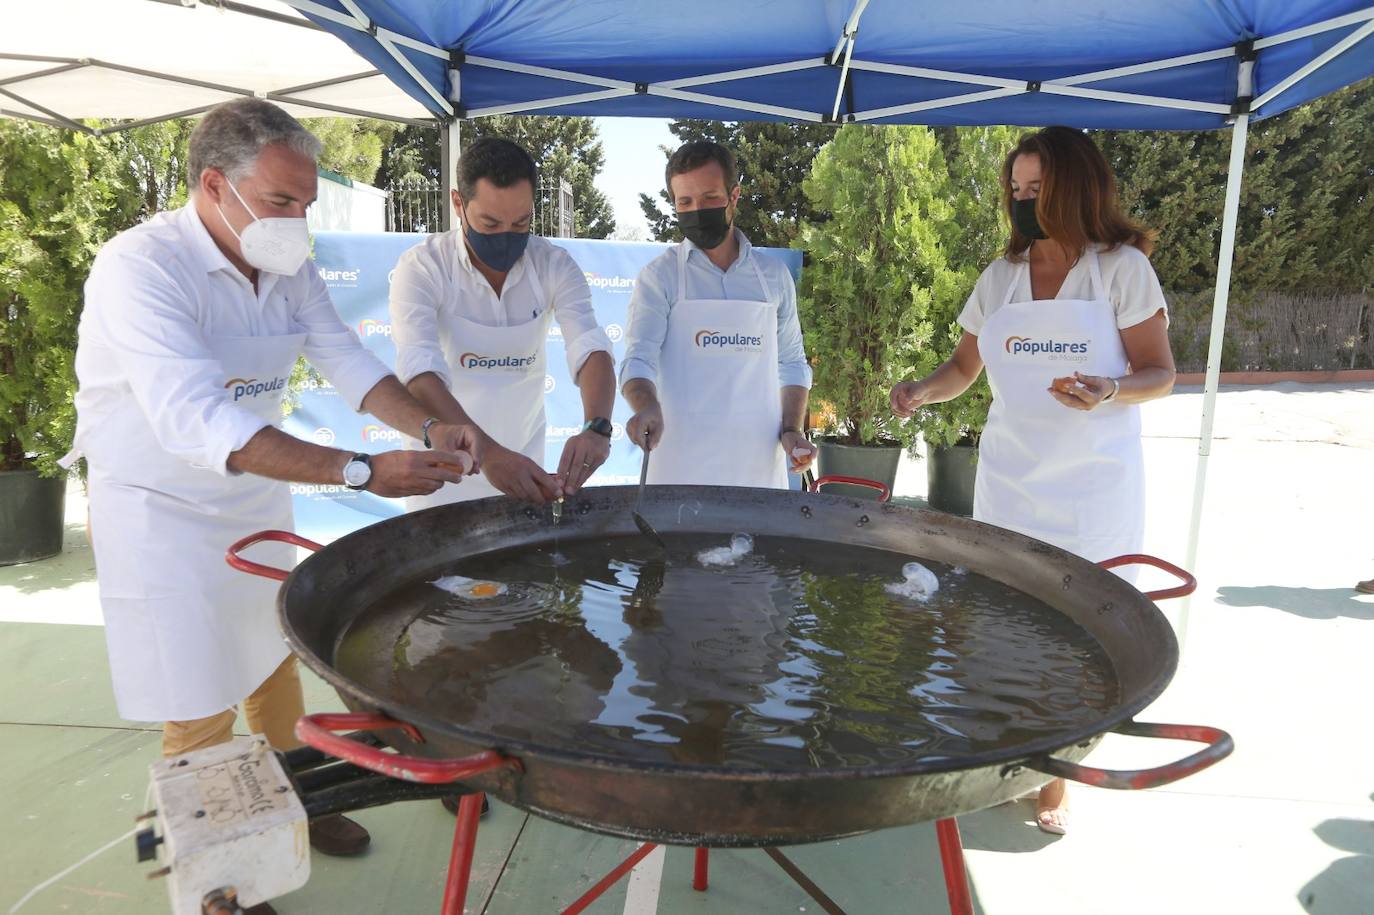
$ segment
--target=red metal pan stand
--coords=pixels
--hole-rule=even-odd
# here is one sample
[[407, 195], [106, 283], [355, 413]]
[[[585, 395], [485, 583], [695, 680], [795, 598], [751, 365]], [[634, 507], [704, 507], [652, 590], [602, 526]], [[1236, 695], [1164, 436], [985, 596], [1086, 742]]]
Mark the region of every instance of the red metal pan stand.
[[[342, 762], [396, 780], [432, 786], [453, 783], [504, 767], [520, 771], [519, 760], [488, 750], [459, 760], [432, 760], [386, 752], [376, 743], [359, 739], [368, 732], [392, 729], [404, 730], [412, 739], [422, 739], [413, 726], [375, 713], [323, 713], [300, 718], [295, 733], [307, 745]], [[460, 798], [441, 915], [461, 915], [467, 895], [483, 798], [482, 793], [468, 793]], [[972, 915], [973, 911], [957, 823], [951, 817], [935, 823], [952, 915]], [[563, 911], [563, 915], [573, 915], [583, 912], [659, 846], [646, 842]], [[763, 850], [830, 915], [844, 915], [844, 911], [776, 847]], [[709, 848], [696, 848], [692, 888], [705, 892], [709, 885]], [[344, 736], [333, 732], [352, 729], [361, 733]]]

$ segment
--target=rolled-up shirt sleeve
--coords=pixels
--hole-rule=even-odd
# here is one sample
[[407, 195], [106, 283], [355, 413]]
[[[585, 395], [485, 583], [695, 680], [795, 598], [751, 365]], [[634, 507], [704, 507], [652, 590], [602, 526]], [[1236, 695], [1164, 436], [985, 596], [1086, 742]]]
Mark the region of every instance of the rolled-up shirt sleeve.
[[311, 266], [309, 270], [310, 282], [309, 292], [304, 303], [293, 316], [307, 331], [304, 349], [306, 360], [329, 380], [355, 411], [361, 412], [363, 399], [376, 384], [391, 373], [382, 361], [365, 348], [357, 336], [340, 318], [324, 283]]
[[806, 359], [798, 314], [795, 286], [789, 273], [784, 273], [782, 281], [776, 284], [781, 287], [777, 315], [779, 381], [782, 386], [799, 386], [809, 389], [812, 384], [812, 371]]
[[655, 261], [640, 271], [628, 309], [625, 352], [620, 371], [620, 386], [633, 379], [645, 379], [657, 383], [661, 353], [667, 331], [670, 306], [662, 281], [653, 268], [660, 262]]
[[439, 340], [438, 313], [440, 302], [439, 284], [428, 266], [415, 256], [417, 249], [412, 249], [398, 263], [390, 284], [390, 311], [392, 327], [392, 340], [396, 348], [396, 375], [405, 384], [422, 374], [432, 372], [442, 379], [447, 388], [451, 383], [450, 371]]
[[589, 356], [596, 352], [612, 353], [611, 343], [603, 327], [598, 323], [591, 301], [591, 293], [584, 273], [568, 253], [561, 249], [554, 249], [552, 261], [552, 299], [555, 318], [562, 333], [570, 376], [576, 379]]
[[86, 307], [95, 319], [98, 335], [106, 341], [159, 445], [167, 452], [198, 467], [229, 475], [228, 455], [244, 447], [269, 422], [224, 397], [225, 371], [188, 306], [192, 299], [154, 258], [139, 253], [106, 253], [97, 258], [85, 288]]

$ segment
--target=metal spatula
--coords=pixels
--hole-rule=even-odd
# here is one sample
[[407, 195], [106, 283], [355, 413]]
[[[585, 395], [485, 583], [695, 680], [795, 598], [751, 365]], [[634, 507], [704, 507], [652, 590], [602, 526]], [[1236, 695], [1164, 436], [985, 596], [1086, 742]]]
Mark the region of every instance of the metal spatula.
[[649, 442], [649, 432], [646, 431], [644, 438], [641, 474], [637, 499], [632, 516], [640, 532], [658, 546], [662, 550], [666, 551], [666, 545], [661, 537], [640, 513], [647, 475], [647, 471], [650, 453]]

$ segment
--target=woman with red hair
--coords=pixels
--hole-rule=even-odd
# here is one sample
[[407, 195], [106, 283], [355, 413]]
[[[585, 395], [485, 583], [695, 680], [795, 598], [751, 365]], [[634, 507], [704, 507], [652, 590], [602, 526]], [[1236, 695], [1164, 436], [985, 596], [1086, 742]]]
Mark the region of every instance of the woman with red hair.
[[[1155, 235], [1121, 213], [1113, 173], [1098, 147], [1080, 130], [1051, 126], [1023, 138], [1006, 159], [1002, 172], [1003, 202], [1013, 230], [1004, 255], [985, 269], [958, 320], [964, 332], [951, 357], [926, 378], [897, 384], [890, 393], [894, 413], [907, 418], [921, 406], [961, 396], [986, 366], [993, 400], [980, 444], [973, 517], [1048, 542], [1093, 561], [1139, 551], [1143, 537], [1144, 493], [1138, 404], [1168, 395], [1174, 383], [1175, 368], [1167, 334], [1167, 305], [1148, 258]], [[1064, 834], [1068, 821], [1064, 780], [1058, 778], [1040, 790], [1036, 822], [1045, 832]]]

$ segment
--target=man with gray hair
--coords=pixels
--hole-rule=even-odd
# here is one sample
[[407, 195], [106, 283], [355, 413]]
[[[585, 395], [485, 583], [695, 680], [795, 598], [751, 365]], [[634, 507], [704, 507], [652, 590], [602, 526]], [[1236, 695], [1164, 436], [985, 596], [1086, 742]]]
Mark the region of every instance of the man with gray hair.
[[[290, 115], [263, 100], [241, 98], [208, 111], [189, 139], [189, 203], [120, 234], [101, 249], [87, 282], [76, 357], [78, 428], [71, 461], [84, 454], [88, 462], [91, 529], [118, 712], [127, 719], [164, 722], [162, 752], [170, 756], [228, 741], [241, 703], [250, 727], [283, 751], [299, 745], [293, 730], [304, 704], [294, 659], [279, 634], [274, 612], [276, 583], [231, 570], [223, 561], [227, 546], [255, 531], [293, 527], [289, 481], [337, 485], [390, 497], [428, 494], [474, 471], [472, 429], [435, 421], [341, 321], [310, 259], [304, 213], [316, 197], [318, 140]], [[302, 441], [280, 431], [281, 402], [293, 365], [303, 354], [351, 405], [431, 445], [433, 450], [358, 454]], [[368, 842], [363, 828], [338, 816], [311, 822], [311, 843], [328, 853], [358, 853]], [[253, 557], [284, 568], [294, 564], [294, 547], [276, 544], [256, 548]]]

